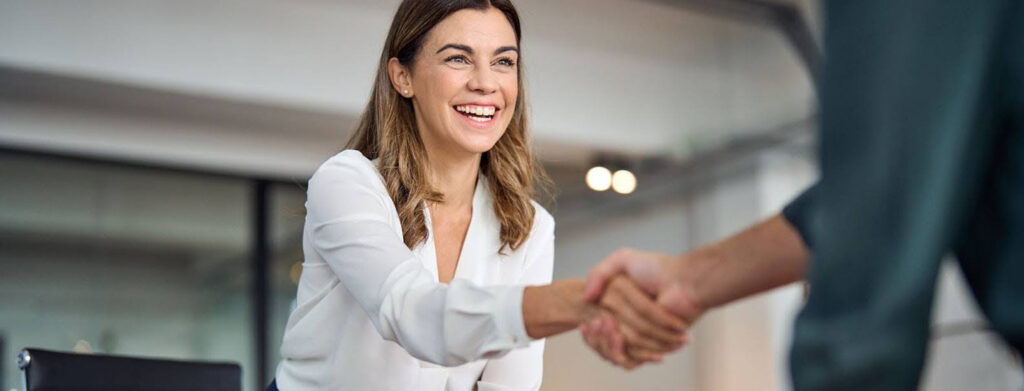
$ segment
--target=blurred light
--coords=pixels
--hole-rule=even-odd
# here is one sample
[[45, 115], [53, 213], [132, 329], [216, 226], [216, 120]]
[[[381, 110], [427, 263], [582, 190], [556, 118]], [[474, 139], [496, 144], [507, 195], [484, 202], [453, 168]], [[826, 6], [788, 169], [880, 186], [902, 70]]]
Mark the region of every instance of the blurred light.
[[92, 353], [93, 349], [91, 345], [88, 341], [84, 340], [78, 340], [72, 349], [73, 352], [78, 353]]
[[302, 262], [296, 262], [289, 268], [289, 276], [291, 280], [294, 284], [298, 284], [302, 271]]
[[604, 191], [608, 190], [612, 183], [612, 174], [607, 168], [600, 166], [595, 166], [588, 170], [586, 177], [586, 182], [589, 188], [595, 191]]
[[637, 183], [635, 175], [629, 171], [625, 170], [617, 170], [612, 177], [612, 187], [617, 193], [624, 194], [630, 194], [636, 189]]

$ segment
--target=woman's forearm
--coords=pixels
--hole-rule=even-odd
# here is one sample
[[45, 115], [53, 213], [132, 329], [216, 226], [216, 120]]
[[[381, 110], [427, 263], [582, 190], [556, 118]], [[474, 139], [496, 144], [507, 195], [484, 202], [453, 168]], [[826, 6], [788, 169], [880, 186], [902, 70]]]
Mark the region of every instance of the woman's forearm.
[[523, 317], [527, 333], [532, 338], [537, 339], [554, 335], [574, 329], [596, 309], [594, 305], [585, 301], [583, 297], [583, 290], [584, 280], [579, 279], [553, 281], [550, 285], [530, 286], [524, 289], [522, 305]]

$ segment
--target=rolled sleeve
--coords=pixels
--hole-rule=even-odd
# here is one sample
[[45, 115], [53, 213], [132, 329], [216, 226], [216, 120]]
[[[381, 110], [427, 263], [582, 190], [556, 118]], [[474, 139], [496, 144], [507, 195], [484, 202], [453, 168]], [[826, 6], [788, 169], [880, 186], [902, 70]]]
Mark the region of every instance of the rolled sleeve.
[[783, 208], [782, 215], [796, 230], [804, 242], [806, 247], [813, 250], [814, 246], [813, 224], [815, 211], [819, 190], [819, 184], [815, 183]]

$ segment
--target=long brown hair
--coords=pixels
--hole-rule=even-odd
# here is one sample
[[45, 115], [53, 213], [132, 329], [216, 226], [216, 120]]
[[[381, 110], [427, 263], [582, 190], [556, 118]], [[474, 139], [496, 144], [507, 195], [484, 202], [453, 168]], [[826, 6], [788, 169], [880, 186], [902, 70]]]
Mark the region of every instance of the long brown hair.
[[[509, 0], [404, 0], [398, 8], [384, 46], [370, 100], [352, 137], [346, 147], [358, 150], [369, 159], [379, 159], [379, 169], [387, 189], [396, 207], [402, 225], [404, 242], [410, 249], [427, 238], [426, 219], [422, 208], [425, 201], [442, 202], [444, 196], [427, 182], [427, 153], [417, 130], [412, 101], [401, 96], [393, 88], [387, 72], [388, 60], [393, 57], [411, 69], [429, 31], [449, 15], [463, 9], [486, 10], [493, 7], [504, 14], [514, 29], [518, 47], [521, 40], [521, 27], [517, 11]], [[503, 136], [481, 158], [480, 169], [487, 179], [493, 200], [495, 214], [500, 222], [501, 250], [507, 247], [515, 251], [526, 241], [532, 227], [535, 212], [531, 202], [537, 183], [548, 184], [549, 180], [533, 154], [529, 140], [528, 109], [523, 79], [523, 69], [521, 58], [517, 70], [519, 91], [512, 118]]]

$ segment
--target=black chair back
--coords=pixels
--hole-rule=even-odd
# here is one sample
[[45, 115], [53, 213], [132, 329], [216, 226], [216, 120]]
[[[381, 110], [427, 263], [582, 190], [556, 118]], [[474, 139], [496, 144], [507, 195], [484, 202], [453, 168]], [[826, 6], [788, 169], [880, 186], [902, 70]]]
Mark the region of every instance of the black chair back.
[[182, 390], [199, 391], [241, 391], [241, 368], [236, 363], [214, 363], [138, 358], [119, 356], [64, 353], [30, 348], [21, 351], [18, 357], [18, 366], [22, 369], [24, 391], [178, 391]]

